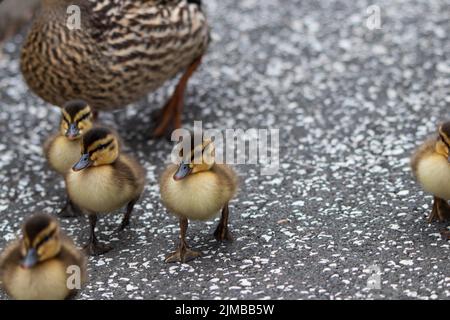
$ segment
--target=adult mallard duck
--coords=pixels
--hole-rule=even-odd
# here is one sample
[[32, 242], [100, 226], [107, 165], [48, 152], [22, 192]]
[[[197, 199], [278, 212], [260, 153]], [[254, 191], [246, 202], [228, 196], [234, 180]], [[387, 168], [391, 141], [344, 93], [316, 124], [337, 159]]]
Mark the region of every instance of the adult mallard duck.
[[83, 136], [82, 154], [79, 160], [66, 176], [66, 186], [70, 199], [88, 215], [91, 229], [89, 242], [84, 246], [89, 255], [99, 255], [108, 251], [112, 248], [99, 242], [95, 234], [95, 229], [97, 221], [97, 215], [110, 213], [125, 206], [127, 207], [120, 229], [124, 229], [129, 223], [134, 206], [138, 200], [144, 188], [145, 176], [145, 170], [135, 159], [120, 153], [118, 137], [110, 130], [106, 128], [98, 127], [92, 129]]
[[[20, 300], [60, 300], [73, 297], [86, 280], [86, 259], [80, 250], [76, 248], [71, 239], [62, 233], [59, 225], [55, 218], [44, 214], [35, 214], [26, 221], [22, 229], [23, 237], [6, 248], [0, 257], [0, 280], [5, 290], [12, 298]], [[72, 274], [78, 278], [71, 282], [69, 278]]]
[[[181, 126], [181, 116], [185, 90], [189, 79], [200, 64], [209, 42], [209, 28], [199, 0], [42, 0], [41, 10], [34, 22], [23, 47], [21, 59], [21, 70], [28, 85], [36, 94], [46, 101], [57, 106], [74, 99], [83, 99], [96, 111], [111, 110], [124, 107], [162, 86], [165, 82], [185, 70], [171, 98], [163, 109], [162, 116], [154, 133], [155, 137], [163, 135], [172, 123], [177, 128]], [[77, 8], [79, 8], [81, 23], [78, 29], [76, 23]], [[67, 13], [70, 6], [75, 8], [72, 15]]]
[[160, 177], [160, 189], [162, 201], [169, 211], [179, 217], [180, 231], [180, 243], [176, 251], [172, 253], [166, 258], [165, 262], [187, 262], [201, 255], [201, 253], [190, 249], [185, 240], [188, 225], [188, 219], [195, 220], [208, 220], [214, 218], [221, 210], [221, 219], [214, 233], [215, 238], [219, 241], [233, 240], [228, 227], [229, 211], [228, 203], [235, 195], [239, 181], [234, 171], [228, 165], [215, 163], [215, 148], [212, 140], [206, 139], [183, 155], [183, 159], [179, 165], [169, 165]]
[[[416, 178], [420, 183], [425, 191], [433, 195], [434, 199], [431, 213], [428, 218], [429, 223], [435, 220], [445, 221], [450, 219], [450, 207], [448, 203], [450, 199], [450, 122], [446, 122], [439, 127], [437, 137], [433, 137], [424, 142], [418, 149], [412, 157], [411, 162], [412, 170]], [[446, 239], [450, 239], [450, 231], [443, 230], [441, 233]]]

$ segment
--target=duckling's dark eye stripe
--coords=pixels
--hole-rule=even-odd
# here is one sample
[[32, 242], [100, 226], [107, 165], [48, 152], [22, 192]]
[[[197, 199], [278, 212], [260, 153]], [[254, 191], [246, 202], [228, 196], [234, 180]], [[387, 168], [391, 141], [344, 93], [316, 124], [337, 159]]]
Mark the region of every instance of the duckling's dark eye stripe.
[[64, 121], [69, 125], [70, 125], [70, 121], [64, 116], [62, 117], [63, 121]]
[[86, 119], [90, 116], [91, 113], [89, 112], [85, 114], [81, 117], [81, 118], [76, 121], [78, 123]]
[[107, 147], [113, 143], [113, 140], [111, 140], [109, 141], [104, 144], [99, 145], [99, 146], [94, 149], [90, 151], [90, 154], [92, 154], [98, 151]]
[[448, 148], [450, 149], [450, 146], [441, 134], [440, 133], [440, 137], [442, 141], [447, 147]]
[[55, 234], [56, 230], [52, 230], [51, 232], [40, 241], [39, 242], [36, 246], [36, 250], [38, 248], [50, 239]]

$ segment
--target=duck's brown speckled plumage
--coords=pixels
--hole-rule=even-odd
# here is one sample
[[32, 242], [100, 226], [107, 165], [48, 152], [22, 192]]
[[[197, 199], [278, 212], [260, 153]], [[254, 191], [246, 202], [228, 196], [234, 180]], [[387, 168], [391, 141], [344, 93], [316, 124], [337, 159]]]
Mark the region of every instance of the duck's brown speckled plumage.
[[[209, 30], [205, 16], [198, 1], [183, 0], [42, 0], [42, 9], [34, 23], [22, 50], [21, 69], [27, 83], [36, 94], [51, 104], [60, 105], [71, 99], [85, 99], [95, 110], [110, 110], [126, 106], [161, 86], [165, 82], [187, 67], [204, 54], [209, 42]], [[67, 28], [67, 7], [73, 4], [81, 8], [81, 29], [72, 31]]]

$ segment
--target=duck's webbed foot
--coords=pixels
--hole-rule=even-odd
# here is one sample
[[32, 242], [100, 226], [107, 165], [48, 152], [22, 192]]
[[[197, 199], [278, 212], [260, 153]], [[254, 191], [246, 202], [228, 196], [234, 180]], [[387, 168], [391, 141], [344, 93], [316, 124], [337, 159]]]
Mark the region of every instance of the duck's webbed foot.
[[434, 197], [434, 199], [432, 211], [428, 217], [428, 222], [430, 223], [434, 221], [435, 220], [437, 220], [441, 222], [450, 220], [450, 207], [446, 200], [436, 197]]
[[171, 263], [178, 262], [185, 263], [190, 261], [196, 258], [201, 256], [201, 252], [189, 249], [185, 242], [181, 242], [176, 251], [167, 256], [165, 260], [166, 263]]
[[89, 241], [83, 248], [84, 251], [87, 255], [92, 256], [96, 256], [101, 255], [110, 251], [112, 248], [111, 246], [101, 243], [97, 241]]
[[214, 233], [214, 235], [217, 241], [233, 241], [233, 238], [229, 230], [228, 225], [229, 210], [228, 203], [226, 203], [222, 210], [222, 215], [218, 225]]
[[64, 206], [57, 214], [58, 217], [63, 218], [71, 218], [78, 217], [82, 215], [82, 212], [80, 208], [78, 208], [67, 196], [67, 198], [66, 202]]
[[83, 248], [84, 252], [88, 255], [92, 256], [96, 256], [101, 255], [111, 250], [113, 248], [110, 246], [99, 242], [95, 234], [95, 228], [97, 220], [97, 216], [95, 214], [91, 214], [90, 213], [89, 218], [91, 229], [90, 237], [88, 242]]
[[201, 252], [191, 250], [188, 246], [185, 239], [188, 226], [188, 222], [187, 218], [182, 217], [179, 219], [180, 229], [180, 243], [176, 251], [172, 253], [166, 257], [165, 262], [168, 263], [178, 262], [185, 263], [190, 261], [200, 256], [201, 256]]

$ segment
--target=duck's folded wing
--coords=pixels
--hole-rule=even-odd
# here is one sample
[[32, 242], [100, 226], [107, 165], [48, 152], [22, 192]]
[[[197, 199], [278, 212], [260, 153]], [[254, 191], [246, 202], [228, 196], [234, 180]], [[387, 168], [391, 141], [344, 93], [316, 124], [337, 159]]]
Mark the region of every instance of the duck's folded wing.
[[7, 269], [13, 265], [17, 265], [18, 266], [21, 259], [20, 246], [20, 241], [16, 241], [6, 247], [4, 251], [0, 253], [0, 283], [1, 285], [4, 281], [3, 277]]

